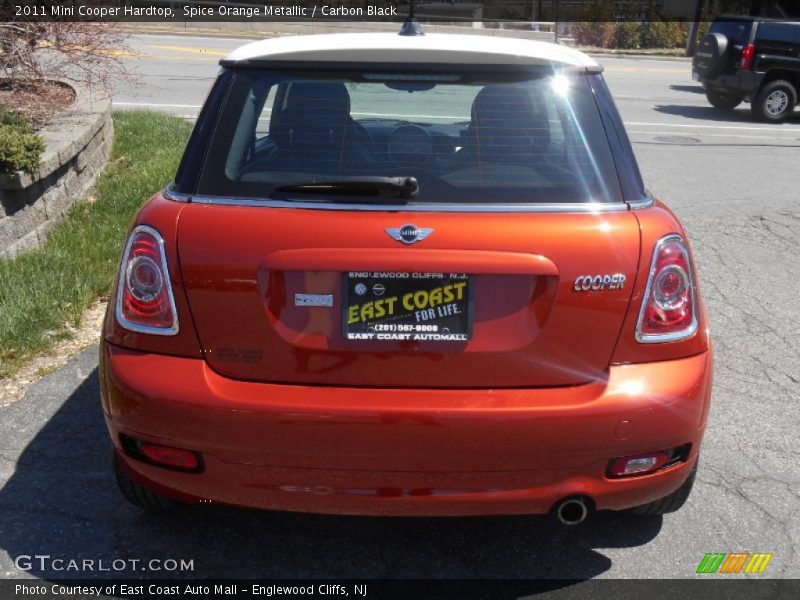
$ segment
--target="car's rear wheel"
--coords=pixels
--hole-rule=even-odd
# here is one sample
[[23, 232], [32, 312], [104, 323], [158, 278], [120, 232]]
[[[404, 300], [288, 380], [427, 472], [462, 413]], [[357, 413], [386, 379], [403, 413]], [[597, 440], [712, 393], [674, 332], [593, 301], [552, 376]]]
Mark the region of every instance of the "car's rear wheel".
[[630, 509], [629, 513], [640, 516], [653, 516], [662, 515], [674, 512], [678, 510], [685, 504], [692, 490], [696, 475], [699, 459], [695, 463], [687, 479], [678, 490], [667, 496], [658, 500]]
[[183, 506], [183, 504], [147, 489], [141, 486], [126, 473], [116, 454], [113, 461], [115, 478], [120, 491], [127, 501], [136, 506], [150, 511], [162, 513], [173, 511]]
[[737, 107], [743, 100], [742, 96], [728, 94], [714, 90], [708, 89], [705, 93], [710, 104], [714, 107], [721, 110], [731, 110]]
[[797, 102], [797, 91], [791, 83], [785, 80], [776, 80], [767, 84], [761, 89], [752, 103], [751, 107], [754, 115], [763, 120], [771, 122], [779, 122], [784, 120], [792, 113]]

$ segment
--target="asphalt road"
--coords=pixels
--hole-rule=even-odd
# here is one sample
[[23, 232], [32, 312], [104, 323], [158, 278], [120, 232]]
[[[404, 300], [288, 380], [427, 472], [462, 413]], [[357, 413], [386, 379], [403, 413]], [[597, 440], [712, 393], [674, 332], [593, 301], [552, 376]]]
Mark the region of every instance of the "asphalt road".
[[[285, 577], [672, 578], [695, 577], [695, 568], [706, 552], [774, 552], [766, 577], [800, 578], [800, 432], [800, 363], [797, 242], [800, 238], [800, 115], [782, 126], [754, 122], [745, 109], [722, 115], [709, 107], [686, 62], [601, 58], [650, 188], [676, 211], [687, 227], [695, 250], [701, 286], [710, 316], [716, 355], [714, 399], [696, 489], [683, 510], [663, 518], [631, 519], [616, 514], [598, 514], [579, 528], [563, 528], [542, 517], [431, 519], [356, 518], [281, 514], [198, 506], [173, 519], [154, 519], [127, 505], [115, 489], [109, 463], [110, 448], [100, 411], [95, 349], [86, 352], [30, 388], [24, 398], [0, 411], [0, 576], [46, 578], [71, 574], [37, 566], [22, 572], [12, 565], [16, 555], [41, 553], [64, 558], [194, 558], [194, 577]], [[139, 83], [118, 89], [114, 103], [119, 108], [152, 108], [188, 117], [195, 115], [216, 72], [216, 61], [242, 41], [160, 36], [136, 36], [132, 44], [142, 57], [126, 57], [141, 75]]]

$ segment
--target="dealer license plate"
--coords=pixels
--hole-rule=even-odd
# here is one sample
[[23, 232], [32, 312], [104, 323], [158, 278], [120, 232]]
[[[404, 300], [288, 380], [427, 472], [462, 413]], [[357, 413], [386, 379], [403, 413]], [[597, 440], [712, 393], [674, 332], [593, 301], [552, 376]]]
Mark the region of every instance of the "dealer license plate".
[[472, 280], [468, 274], [438, 273], [350, 272], [345, 274], [345, 288], [342, 332], [345, 338], [352, 340], [426, 341], [461, 342], [469, 340], [471, 336]]

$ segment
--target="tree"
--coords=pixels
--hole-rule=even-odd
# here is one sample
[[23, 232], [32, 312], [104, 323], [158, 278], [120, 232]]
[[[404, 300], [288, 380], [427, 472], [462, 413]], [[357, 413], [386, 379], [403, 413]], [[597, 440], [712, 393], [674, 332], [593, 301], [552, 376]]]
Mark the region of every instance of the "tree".
[[126, 36], [120, 33], [115, 24], [82, 21], [70, 22], [40, 22], [20, 19], [0, 21], [0, 76], [12, 85], [33, 85], [44, 80], [61, 79], [110, 92], [112, 82], [119, 77], [128, 77], [127, 71], [120, 57], [127, 52]]

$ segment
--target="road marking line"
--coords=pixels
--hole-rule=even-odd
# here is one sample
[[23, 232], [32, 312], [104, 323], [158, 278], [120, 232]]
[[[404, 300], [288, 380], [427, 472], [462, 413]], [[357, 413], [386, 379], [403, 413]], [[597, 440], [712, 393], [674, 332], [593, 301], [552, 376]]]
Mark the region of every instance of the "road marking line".
[[264, 38], [257, 35], [232, 38], [233, 37], [203, 36], [177, 35], [172, 35], [165, 33], [148, 33], [141, 32], [130, 35], [131, 39], [143, 38], [162, 38], [172, 40], [178, 40], [182, 41], [193, 40], [198, 41], [200, 40], [216, 42], [233, 42], [238, 45], [233, 48], [243, 45], [242, 40], [262, 40]]
[[610, 67], [604, 66], [604, 72], [632, 72], [653, 73], [657, 72], [668, 73], [685, 73], [689, 70], [688, 66], [684, 68], [671, 68], [663, 67], [657, 68], [649, 67], [651, 68], [641, 67]]
[[[700, 128], [726, 130], [746, 130], [770, 132], [774, 134], [781, 133], [773, 127], [760, 127], [738, 126], [714, 125], [681, 124], [646, 122], [634, 122], [624, 121], [625, 126], [667, 127]], [[796, 133], [800, 134], [800, 127], [796, 128], [792, 127], [787, 127], [782, 127], [784, 133]]]
[[207, 55], [212, 56], [227, 56], [230, 52], [210, 50], [197, 48], [169, 45], [151, 45], [147, 45], [148, 48], [152, 48], [177, 52], [182, 52]]
[[199, 105], [177, 104], [148, 103], [134, 102], [123, 102], [113, 101], [113, 104], [119, 106], [142, 107], [155, 107], [178, 108], [194, 108], [199, 109], [203, 107]]

